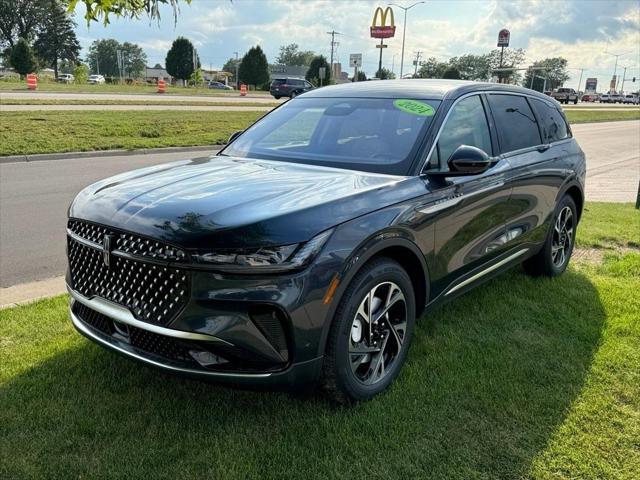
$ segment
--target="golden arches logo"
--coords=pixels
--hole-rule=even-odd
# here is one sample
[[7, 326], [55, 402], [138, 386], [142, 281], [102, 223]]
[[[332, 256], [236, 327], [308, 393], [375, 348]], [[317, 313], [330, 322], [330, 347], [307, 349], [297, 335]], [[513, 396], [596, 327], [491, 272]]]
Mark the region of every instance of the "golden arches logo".
[[[395, 25], [393, 9], [388, 6], [383, 11], [382, 7], [377, 7], [374, 13], [372, 24], [370, 28], [371, 38], [390, 38], [394, 36], [396, 28]], [[387, 19], [391, 20], [387, 26]]]

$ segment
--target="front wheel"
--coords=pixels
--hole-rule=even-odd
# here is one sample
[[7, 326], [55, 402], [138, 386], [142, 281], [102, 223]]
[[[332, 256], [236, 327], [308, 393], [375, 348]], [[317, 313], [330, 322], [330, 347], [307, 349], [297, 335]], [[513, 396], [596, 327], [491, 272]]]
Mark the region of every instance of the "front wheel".
[[398, 375], [407, 355], [415, 323], [415, 297], [411, 281], [405, 270], [395, 261], [385, 258], [379, 258], [365, 265], [351, 281], [341, 300], [334, 317], [327, 343], [321, 382], [323, 388], [335, 402], [346, 403], [367, 400], [386, 389]]
[[526, 272], [531, 275], [554, 277], [563, 273], [567, 268], [574, 246], [577, 223], [577, 210], [574, 200], [569, 195], [565, 195], [561, 200], [557, 206], [555, 214], [543, 248], [534, 256], [526, 260], [523, 264]]

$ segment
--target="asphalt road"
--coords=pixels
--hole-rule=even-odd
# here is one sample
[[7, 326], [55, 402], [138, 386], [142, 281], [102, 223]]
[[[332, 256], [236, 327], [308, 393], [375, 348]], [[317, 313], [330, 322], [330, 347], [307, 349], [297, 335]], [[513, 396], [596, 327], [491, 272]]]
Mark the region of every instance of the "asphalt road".
[[[201, 154], [175, 153], [122, 156], [0, 164], [0, 288], [61, 275], [65, 269], [64, 239], [67, 207], [77, 192], [85, 186], [99, 179], [134, 168], [171, 161], [182, 158], [200, 156]], [[640, 121], [617, 122], [574, 125], [573, 130], [588, 158], [587, 200], [626, 202], [635, 201], [640, 175]]]
[[166, 111], [170, 110], [179, 111], [269, 111], [275, 107], [269, 106], [252, 106], [239, 104], [226, 106], [218, 105], [161, 105], [157, 104], [135, 105], [129, 105], [125, 104], [117, 105], [100, 105], [96, 104], [78, 105], [19, 105], [0, 105], [0, 112], [21, 111], [82, 111], [86, 110], [115, 111], [138, 111], [143, 110]]

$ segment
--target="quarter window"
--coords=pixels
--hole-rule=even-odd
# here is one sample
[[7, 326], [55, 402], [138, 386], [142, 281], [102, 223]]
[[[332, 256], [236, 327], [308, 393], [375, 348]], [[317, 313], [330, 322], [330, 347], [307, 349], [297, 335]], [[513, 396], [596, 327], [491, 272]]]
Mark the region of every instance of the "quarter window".
[[543, 143], [550, 143], [570, 137], [566, 121], [554, 105], [538, 99], [531, 99], [531, 103], [535, 110], [542, 127], [543, 139]]
[[536, 120], [534, 115], [525, 97], [515, 95], [491, 94], [488, 98], [495, 121], [502, 152], [504, 153], [539, 145], [542, 143]]
[[462, 100], [454, 105], [441, 132], [435, 148], [429, 161], [429, 168], [438, 168], [440, 162], [447, 162], [453, 152], [461, 145], [473, 146], [484, 150], [488, 155], [492, 155], [491, 139], [483, 105], [479, 96], [475, 95]]

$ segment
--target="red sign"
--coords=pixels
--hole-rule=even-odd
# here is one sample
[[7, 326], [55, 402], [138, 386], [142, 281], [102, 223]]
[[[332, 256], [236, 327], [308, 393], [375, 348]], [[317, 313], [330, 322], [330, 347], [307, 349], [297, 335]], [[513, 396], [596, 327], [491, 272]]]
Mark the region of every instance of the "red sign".
[[[372, 38], [389, 38], [394, 37], [396, 28], [394, 18], [393, 10], [388, 6], [384, 11], [381, 7], [377, 7], [375, 11], [371, 27], [370, 28], [370, 34]], [[387, 26], [387, 20], [389, 20], [389, 24]]]
[[497, 46], [500, 47], [507, 47], [509, 46], [510, 36], [510, 31], [506, 29], [503, 29], [499, 31]]

